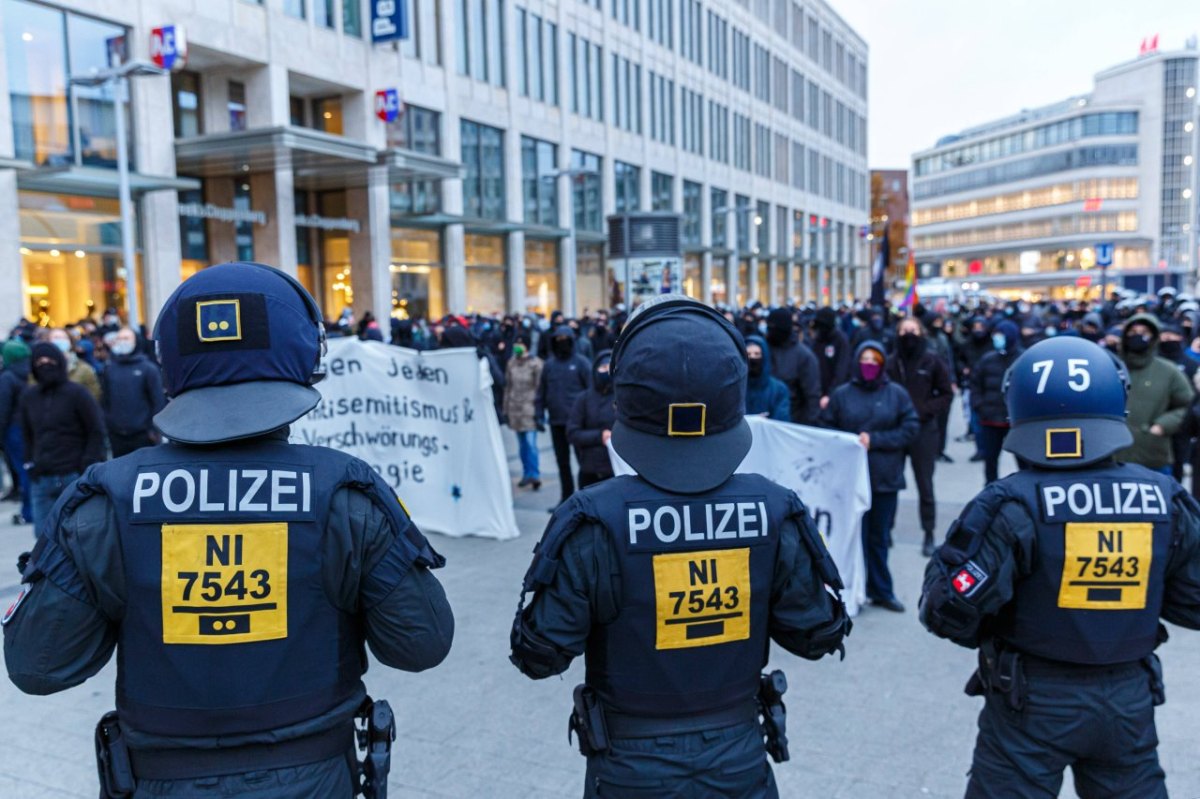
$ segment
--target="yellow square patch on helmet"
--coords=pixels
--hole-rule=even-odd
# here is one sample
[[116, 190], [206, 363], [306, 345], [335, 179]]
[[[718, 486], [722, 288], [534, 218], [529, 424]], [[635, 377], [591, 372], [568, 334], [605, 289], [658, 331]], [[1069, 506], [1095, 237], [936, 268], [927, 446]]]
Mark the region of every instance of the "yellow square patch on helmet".
[[240, 307], [240, 301], [236, 299], [218, 300], [196, 302], [197, 334], [200, 342], [209, 343], [225, 341], [237, 341], [242, 339]]
[[1045, 455], [1046, 459], [1067, 458], [1082, 458], [1082, 440], [1080, 428], [1053, 428], [1046, 430], [1045, 449]]
[[706, 408], [706, 403], [671, 403], [668, 410], [668, 436], [705, 436]]

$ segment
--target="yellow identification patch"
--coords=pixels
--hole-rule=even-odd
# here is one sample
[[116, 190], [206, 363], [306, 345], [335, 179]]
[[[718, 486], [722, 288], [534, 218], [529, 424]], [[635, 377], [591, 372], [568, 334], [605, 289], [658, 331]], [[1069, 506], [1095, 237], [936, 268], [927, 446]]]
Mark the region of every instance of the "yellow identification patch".
[[749, 639], [751, 590], [748, 548], [680, 553], [659, 554], [653, 558], [656, 598], [657, 623], [656, 650], [690, 648]]
[[1117, 522], [1074, 522], [1065, 524], [1065, 558], [1058, 602], [1060, 608], [1095, 610], [1144, 610], [1153, 549], [1153, 524], [1145, 523]]
[[287, 638], [287, 613], [288, 525], [280, 523], [217, 524], [164, 524], [161, 529], [162, 555], [161, 594], [162, 598], [163, 642], [167, 644], [230, 644]]
[[241, 330], [240, 300], [235, 299], [197, 302], [196, 307], [198, 339], [202, 342], [236, 341], [242, 339]]

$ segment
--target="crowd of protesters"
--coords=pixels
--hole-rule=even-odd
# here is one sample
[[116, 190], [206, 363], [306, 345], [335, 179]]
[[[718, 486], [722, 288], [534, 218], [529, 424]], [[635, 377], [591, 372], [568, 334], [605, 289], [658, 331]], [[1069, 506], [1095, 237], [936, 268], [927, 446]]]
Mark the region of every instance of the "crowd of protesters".
[[[912, 467], [919, 499], [918, 519], [926, 555], [932, 551], [937, 528], [934, 474], [938, 463], [952, 463], [945, 450], [950, 417], [959, 396], [966, 420], [964, 440], [973, 442], [985, 482], [999, 478], [1001, 449], [1008, 425], [1003, 389], [1006, 370], [1023, 350], [1049, 336], [1079, 336], [1097, 343], [1123, 362], [1131, 378], [1128, 421], [1135, 443], [1116, 457], [1183, 479], [1190, 464], [1192, 493], [1200, 492], [1200, 376], [1200, 303], [1167, 287], [1152, 296], [1119, 289], [1103, 300], [1035, 303], [980, 297], [903, 309], [858, 305], [718, 308], [745, 337], [748, 360], [747, 411], [781, 422], [826, 427], [855, 435], [867, 451], [873, 506], [862, 522], [870, 599], [877, 605], [901, 612], [887, 567], [899, 491], [905, 488], [905, 464]], [[111, 309], [98, 320], [86, 319], [65, 328], [44, 328], [22, 321], [0, 349], [0, 444], [13, 479], [7, 499], [21, 502], [17, 522], [40, 521], [62, 489], [90, 463], [160, 442], [151, 418], [166, 401], [152, 346], [143, 334], [124, 327]], [[330, 333], [421, 349], [471, 348], [490, 366], [497, 417], [516, 434], [522, 475], [517, 488], [541, 489], [538, 432], [550, 432], [562, 502], [577, 489], [613, 476], [606, 448], [615, 416], [609, 367], [612, 347], [628, 315], [624, 306], [583, 315], [450, 315], [438, 320], [390, 319], [384, 327], [368, 312], [356, 320], [350, 308], [326, 325]]]

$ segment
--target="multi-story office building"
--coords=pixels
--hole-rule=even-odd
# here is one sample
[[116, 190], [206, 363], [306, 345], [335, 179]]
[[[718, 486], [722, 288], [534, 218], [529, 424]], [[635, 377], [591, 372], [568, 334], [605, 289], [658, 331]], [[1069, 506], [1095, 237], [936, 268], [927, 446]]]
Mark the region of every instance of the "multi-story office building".
[[1024, 112], [941, 139], [935, 148], [913, 155], [913, 244], [919, 261], [940, 261], [944, 277], [969, 281], [997, 294], [1069, 297], [1093, 295], [1101, 289], [1100, 269], [1096, 268], [1096, 244], [1115, 244], [1109, 283], [1150, 291], [1167, 284], [1190, 286], [1196, 263], [1197, 125], [1197, 52], [1194, 48], [1175, 52], [1152, 52], [1097, 74], [1092, 93]]
[[[407, 38], [373, 45], [373, 16], [390, 5], [364, 0], [71, 0], [0, 0], [0, 87], [0, 232], [0, 321], [26, 314], [59, 324], [105, 306], [123, 306], [128, 265], [122, 263], [116, 198], [114, 105], [104, 90], [71, 83], [108, 63], [112, 52], [148, 59], [153, 27], [183, 27], [190, 50], [182, 71], [131, 80], [130, 116], [139, 306], [151, 316], [180, 279], [212, 263], [245, 258], [276, 264], [300, 277], [332, 318], [345, 308], [426, 317], [453, 311], [592, 309], [611, 305], [617, 292], [604, 263], [605, 215], [636, 210], [670, 210], [682, 213], [688, 292], [710, 301], [844, 298], [862, 287], [869, 194], [866, 163], [867, 47], [822, 0], [399, 0], [407, 13]], [[391, 122], [377, 116], [376, 93], [393, 88], [401, 103]]]

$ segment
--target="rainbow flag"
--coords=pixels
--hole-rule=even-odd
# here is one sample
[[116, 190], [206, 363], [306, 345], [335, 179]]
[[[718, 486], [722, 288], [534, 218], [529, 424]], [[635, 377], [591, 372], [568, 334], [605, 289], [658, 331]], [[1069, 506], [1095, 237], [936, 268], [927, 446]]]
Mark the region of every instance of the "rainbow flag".
[[900, 307], [905, 308], [914, 308], [919, 302], [917, 282], [918, 282], [914, 254], [910, 251], [908, 258], [905, 275], [906, 283], [906, 292], [904, 298], [901, 303]]

